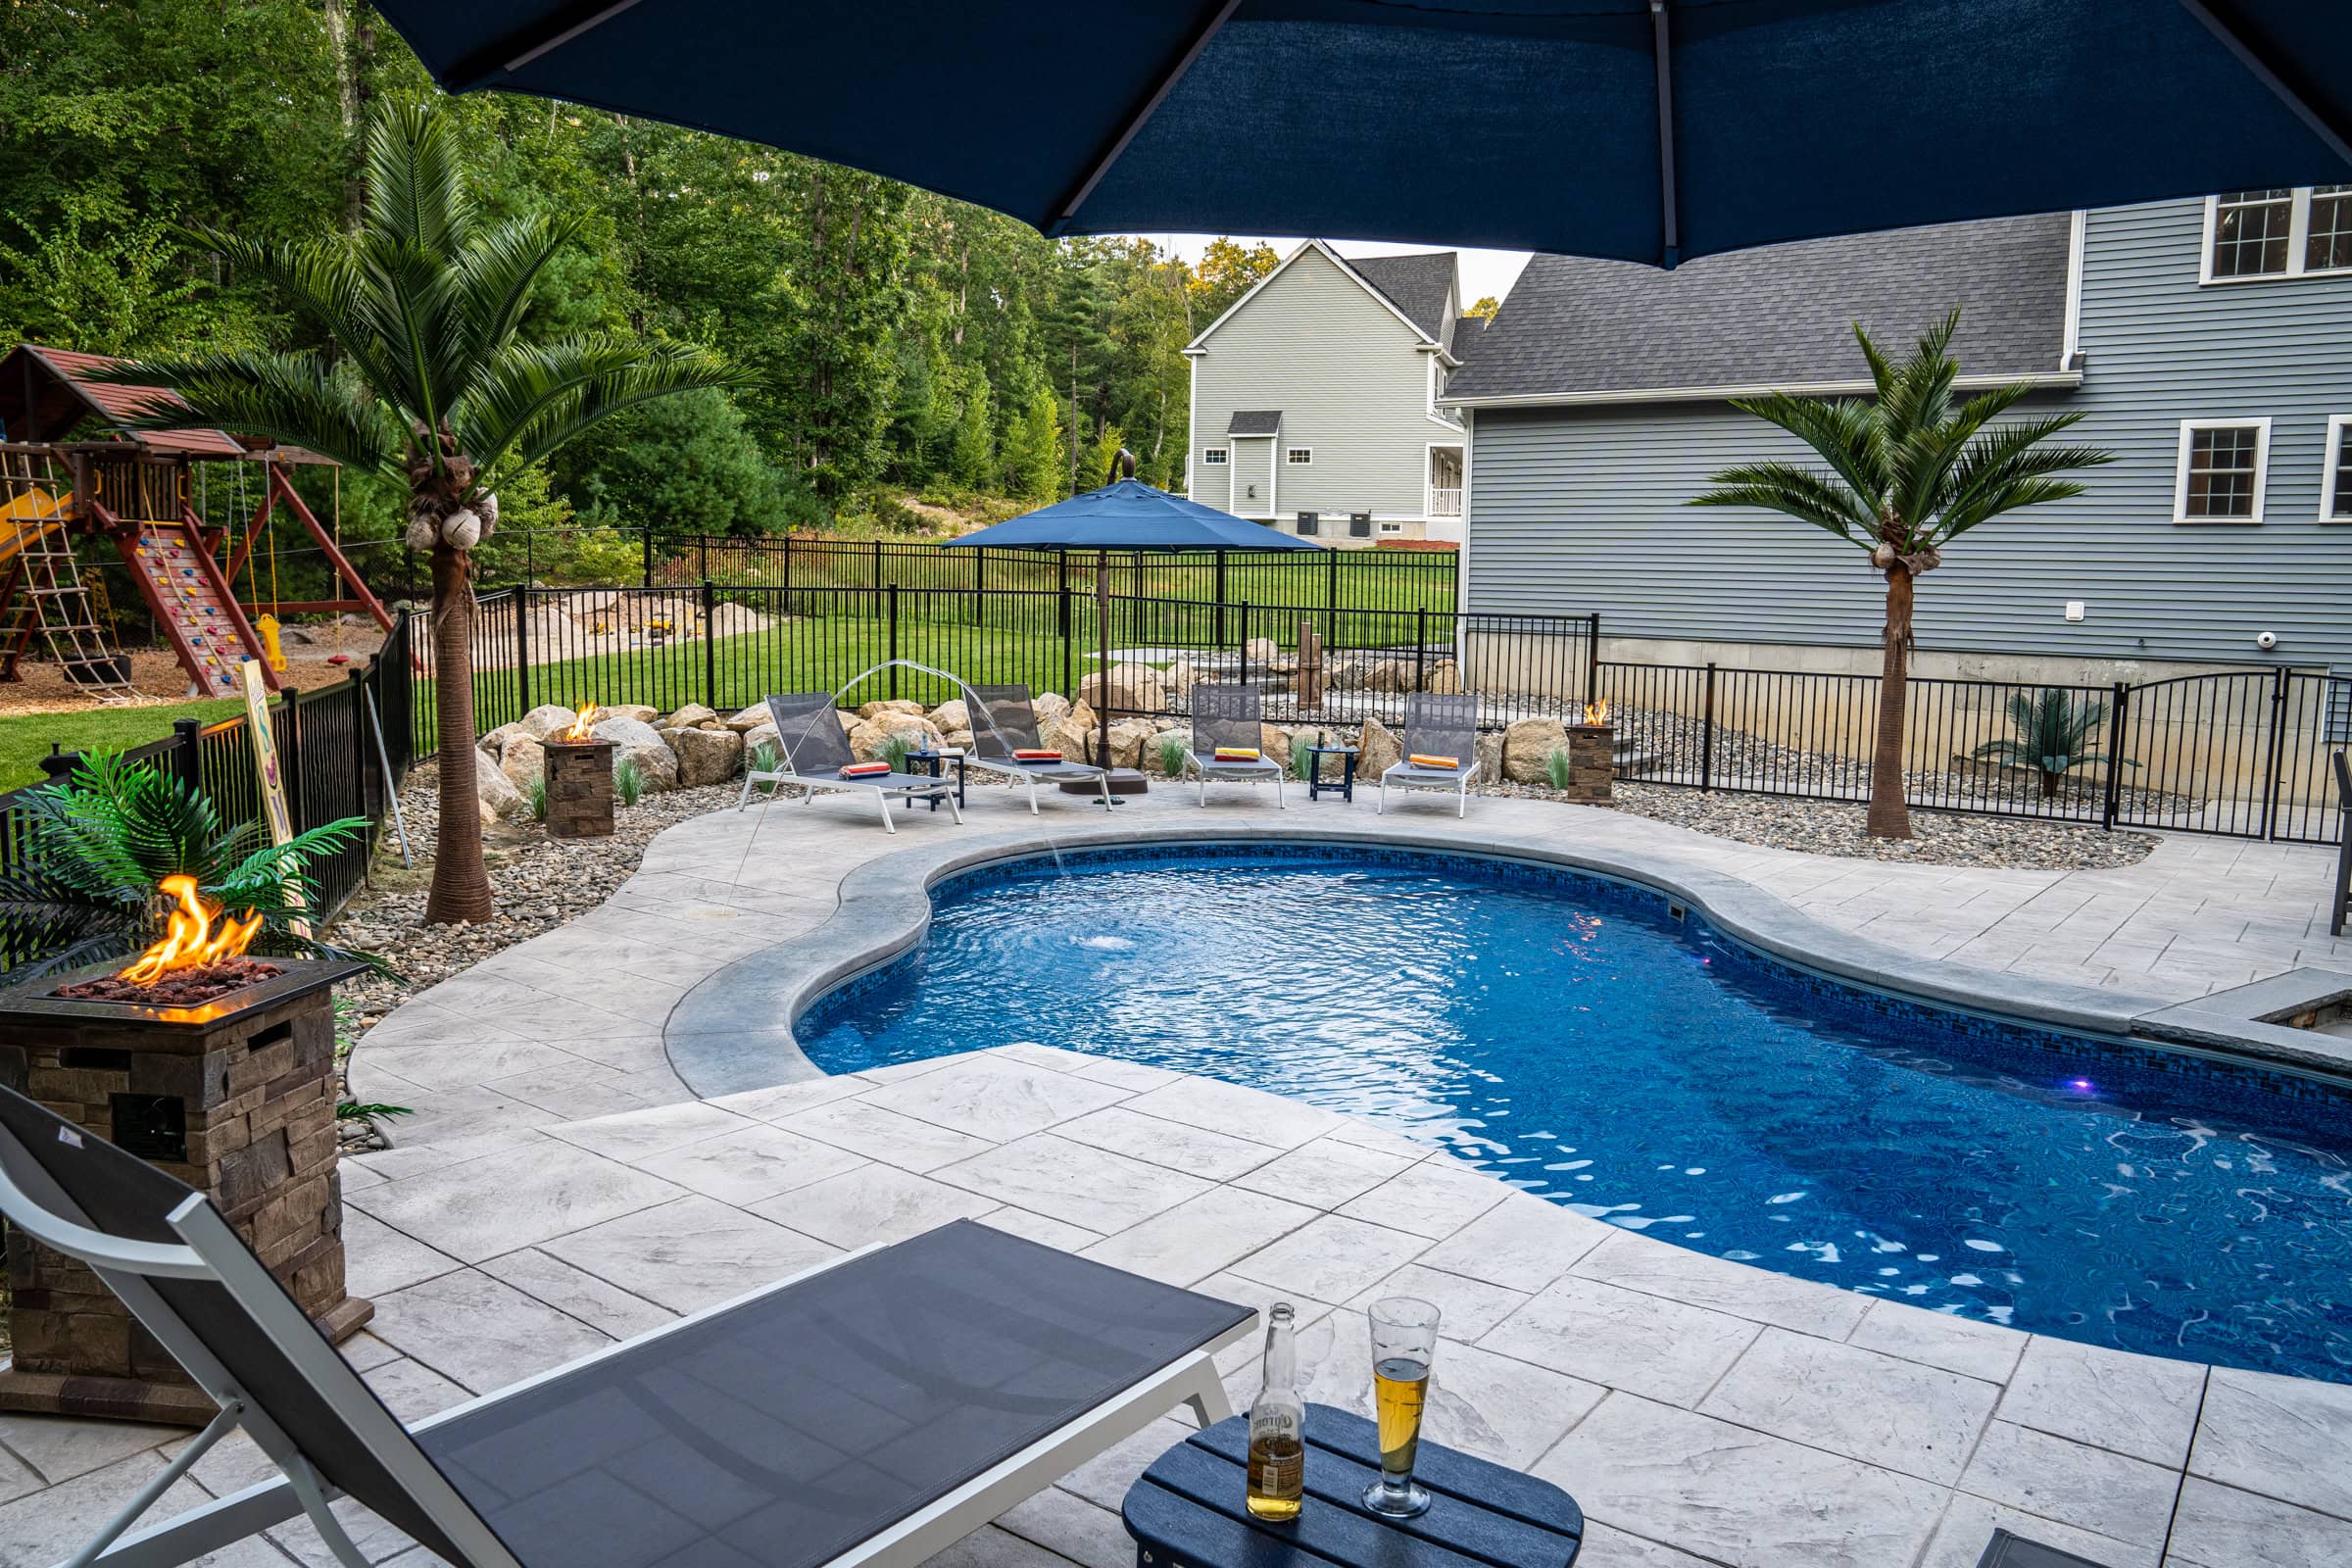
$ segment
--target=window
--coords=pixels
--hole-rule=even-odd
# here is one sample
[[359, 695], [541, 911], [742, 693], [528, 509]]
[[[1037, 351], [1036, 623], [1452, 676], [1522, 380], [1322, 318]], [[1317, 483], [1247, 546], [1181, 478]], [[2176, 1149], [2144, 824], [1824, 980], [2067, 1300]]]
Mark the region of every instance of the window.
[[1372, 536], [1372, 518], [1370, 513], [1356, 513], [1349, 515], [1349, 536], [1359, 538], [1366, 538]]
[[1312, 463], [1312, 449], [1305, 447], [1291, 447], [1286, 450], [1286, 464], [1294, 466], [1306, 466]]
[[2260, 189], [2226, 193], [2209, 200], [2201, 279], [2210, 283], [2328, 273], [2352, 273], [2352, 185], [2338, 184], [2312, 187]]
[[2288, 269], [2289, 241], [2294, 206], [2294, 191], [2282, 188], [2227, 193], [2216, 199], [2210, 259], [2211, 276], [2221, 278], [2284, 274]]
[[2352, 269], [2352, 184], [2315, 187], [2311, 194], [2305, 260], [2305, 270], [2315, 271]]
[[2176, 493], [2176, 521], [2262, 521], [2270, 422], [2267, 418], [2218, 421], [2184, 421], [2181, 428]]
[[1380, 531], [1384, 534], [1401, 534], [1404, 530], [1404, 525], [1400, 522], [1384, 521], [1380, 525]]
[[1204, 466], [1222, 466], [1228, 463], [1228, 449], [1213, 447], [1204, 450], [1202, 454], [1202, 462]]
[[1297, 514], [1296, 524], [1298, 534], [1302, 537], [1310, 537], [1319, 535], [1319, 514], [1312, 512], [1301, 512]]
[[2320, 517], [2322, 521], [2352, 521], [2352, 443], [2346, 440], [2348, 429], [2352, 429], [2352, 416], [2334, 416], [2328, 420], [2324, 455], [2323, 485]]

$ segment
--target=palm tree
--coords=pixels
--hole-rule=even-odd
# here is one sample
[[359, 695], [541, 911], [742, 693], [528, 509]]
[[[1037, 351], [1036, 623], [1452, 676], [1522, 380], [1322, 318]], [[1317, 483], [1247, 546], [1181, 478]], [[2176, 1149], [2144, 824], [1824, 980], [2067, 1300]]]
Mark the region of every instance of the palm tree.
[[540, 272], [577, 230], [569, 220], [532, 217], [486, 224], [467, 201], [453, 126], [427, 104], [393, 106], [371, 124], [366, 153], [368, 203], [359, 232], [274, 246], [217, 229], [188, 231], [237, 269], [274, 283], [333, 346], [334, 362], [317, 354], [218, 351], [133, 362], [108, 378], [172, 389], [186, 407], [147, 409], [136, 422], [147, 428], [217, 426], [306, 447], [407, 487], [409, 545], [430, 555], [440, 801], [438, 843], [425, 914], [427, 922], [481, 921], [493, 912], [477, 815], [470, 637], [474, 606], [468, 552], [495, 526], [497, 486], [605, 418], [654, 399], [740, 380], [695, 348], [591, 336], [523, 342], [519, 328]]
[[1960, 368], [1947, 352], [1961, 316], [1957, 309], [1923, 335], [1910, 359], [1890, 363], [1857, 323], [1854, 331], [1875, 384], [1873, 398], [1823, 400], [1781, 394], [1733, 401], [1734, 407], [1785, 429], [1811, 447], [1826, 467], [1777, 462], [1736, 466], [1712, 475], [1714, 488], [1693, 499], [1692, 505], [1763, 508], [1815, 525], [1861, 549], [1887, 582], [1882, 678], [1866, 831], [1879, 837], [1910, 837], [1903, 778], [1903, 740], [1916, 578], [1941, 564], [1941, 546], [2002, 513], [2082, 494], [2082, 484], [2056, 475], [2113, 461], [2113, 454], [2088, 447], [2042, 445], [2082, 418], [2081, 411], [1991, 424], [2033, 389], [2019, 384], [1986, 391], [1954, 406]]
[[[2006, 715], [2017, 734], [1985, 741], [1972, 750], [1971, 758], [2036, 771], [2041, 799], [2055, 799], [2066, 775], [2082, 764], [2105, 758], [2099, 739], [2107, 725], [2108, 706], [2088, 696], [2079, 698], [2063, 688], [2049, 687], [2033, 694], [2014, 692], [2005, 705]], [[2116, 758], [2112, 762], [2129, 768], [2139, 765], [2133, 759]]]

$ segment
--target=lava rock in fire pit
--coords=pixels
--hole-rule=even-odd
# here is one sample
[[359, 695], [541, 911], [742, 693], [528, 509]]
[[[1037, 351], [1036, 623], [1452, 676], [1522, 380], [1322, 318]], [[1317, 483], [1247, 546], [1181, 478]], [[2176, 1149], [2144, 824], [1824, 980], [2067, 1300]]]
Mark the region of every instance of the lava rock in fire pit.
[[113, 974], [59, 989], [53, 994], [60, 999], [135, 1003], [166, 1006], [187, 1006], [212, 1001], [285, 972], [278, 966], [257, 958], [238, 956], [191, 969], [169, 973], [156, 981], [143, 984]]

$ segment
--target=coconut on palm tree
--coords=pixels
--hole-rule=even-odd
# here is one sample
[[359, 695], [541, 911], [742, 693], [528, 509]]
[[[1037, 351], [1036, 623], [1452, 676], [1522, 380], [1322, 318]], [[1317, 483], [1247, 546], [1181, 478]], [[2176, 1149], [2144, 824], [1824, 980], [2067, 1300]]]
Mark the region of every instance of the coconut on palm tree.
[[1999, 514], [2082, 493], [2083, 485], [2058, 475], [2113, 461], [2113, 454], [2088, 447], [2043, 445], [2083, 417], [2080, 411], [1992, 423], [2034, 389], [2015, 384], [1955, 401], [1960, 367], [1947, 352], [1961, 316], [1957, 309], [1922, 336], [1909, 359], [1890, 363], [1858, 323], [1854, 330], [1875, 386], [1870, 398], [1827, 400], [1781, 394], [1733, 401], [1733, 406], [1787, 430], [1813, 449], [1822, 466], [1776, 462], [1735, 466], [1712, 475], [1714, 488], [1693, 499], [1692, 505], [1763, 508], [1819, 527], [1859, 548], [1886, 582], [1881, 692], [1874, 746], [1867, 831], [1879, 837], [1910, 837], [1903, 777], [1903, 743], [1916, 579], [1941, 564], [1941, 551], [1951, 540]]
[[218, 229], [189, 232], [235, 268], [273, 282], [332, 346], [332, 354], [218, 351], [129, 363], [109, 378], [172, 389], [186, 407], [146, 410], [136, 423], [148, 428], [216, 426], [306, 447], [406, 487], [408, 544], [429, 554], [441, 813], [426, 917], [429, 922], [481, 921], [493, 911], [480, 839], [470, 651], [473, 611], [469, 551], [497, 525], [497, 486], [603, 419], [653, 399], [739, 381], [710, 357], [691, 347], [589, 335], [531, 343], [519, 331], [536, 280], [576, 229], [567, 220], [535, 216], [487, 224], [466, 200], [453, 127], [429, 104], [393, 106], [371, 124], [366, 154], [368, 200], [360, 231], [273, 247]]

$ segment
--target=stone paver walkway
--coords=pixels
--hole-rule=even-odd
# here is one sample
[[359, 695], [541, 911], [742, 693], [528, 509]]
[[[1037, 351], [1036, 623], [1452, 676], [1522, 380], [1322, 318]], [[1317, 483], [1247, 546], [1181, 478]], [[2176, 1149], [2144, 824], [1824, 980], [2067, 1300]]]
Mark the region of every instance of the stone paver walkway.
[[[894, 838], [848, 797], [697, 819], [656, 841], [641, 871], [605, 908], [433, 988], [368, 1035], [354, 1081], [360, 1095], [419, 1107], [399, 1148], [344, 1163], [353, 1290], [376, 1299], [376, 1323], [345, 1348], [397, 1412], [414, 1418], [861, 1244], [963, 1215], [1242, 1302], [1298, 1301], [1318, 1399], [1363, 1408], [1368, 1376], [1359, 1308], [1375, 1296], [1407, 1290], [1446, 1306], [1431, 1435], [1563, 1484], [1595, 1521], [1585, 1562], [1598, 1568], [1969, 1568], [1995, 1524], [2082, 1552], [2111, 1568], [2314, 1568], [2352, 1562], [2352, 1388], [2146, 1358], [1940, 1316], [1708, 1257], [1555, 1208], [1383, 1129], [1251, 1091], [1030, 1045], [700, 1101], [669, 1068], [662, 1027], [685, 992], [732, 959], [809, 934], [834, 914], [845, 879], [900, 849], [1097, 833], [1101, 812], [1068, 801], [1032, 819], [1001, 792], [975, 791], [968, 825], [913, 812]], [[1535, 802], [1480, 801], [1465, 824], [1429, 800], [1375, 820], [1368, 802], [1271, 808], [1227, 791], [1205, 812], [1165, 789], [1119, 809], [1123, 823], [1264, 823], [1454, 835], [1464, 846], [1581, 843], [1740, 878], [1836, 928], [1915, 956], [2174, 1001], [2304, 964], [2352, 969], [2352, 951], [2315, 922], [2328, 859], [2311, 851], [2175, 838], [2139, 867], [2071, 874], [1878, 865], [1732, 845], [1644, 820]], [[185, 1440], [169, 1430], [0, 1415], [0, 1568], [38, 1568], [64, 1554]], [[1128, 1568], [1115, 1505], [1130, 1479], [1184, 1429], [1170, 1418], [942, 1555], [946, 1568]], [[258, 1453], [239, 1440], [205, 1457], [167, 1508], [259, 1480]], [[230, 1568], [331, 1560], [306, 1526], [221, 1553]], [[345, 1503], [369, 1554], [426, 1568], [425, 1553]], [[1253, 1391], [1250, 1354], [1228, 1364], [1237, 1404]]]

